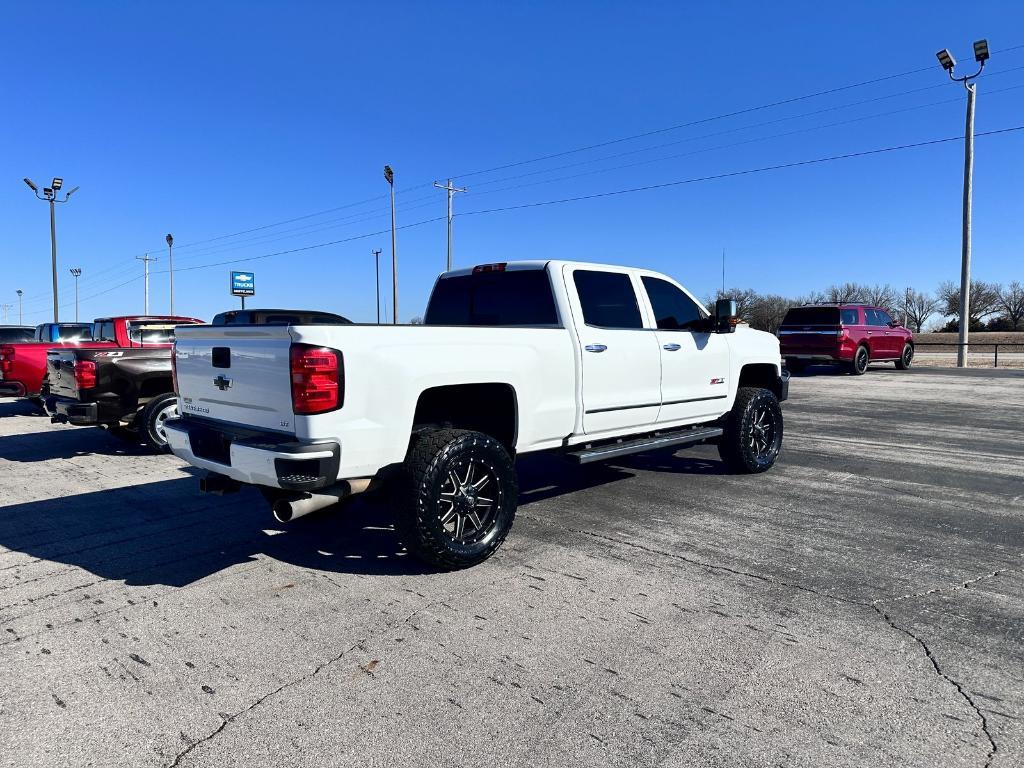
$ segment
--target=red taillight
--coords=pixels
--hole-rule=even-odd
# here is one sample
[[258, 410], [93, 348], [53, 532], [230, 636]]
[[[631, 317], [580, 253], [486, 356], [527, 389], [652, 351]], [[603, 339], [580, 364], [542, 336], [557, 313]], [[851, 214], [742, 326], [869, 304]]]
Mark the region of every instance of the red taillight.
[[495, 263], [493, 264], [488, 264], [475, 266], [472, 271], [475, 274], [495, 272], [505, 272], [507, 264], [505, 263]]
[[7, 373], [13, 370], [13, 361], [15, 354], [15, 348], [11, 346], [2, 346], [0, 349], [0, 371]]
[[174, 393], [178, 395], [179, 393], [176, 366], [176, 348], [172, 348], [171, 355], [171, 361], [172, 383]]
[[89, 360], [77, 360], [74, 365], [74, 373], [76, 385], [79, 390], [95, 388], [97, 382], [96, 371], [96, 363]]
[[340, 408], [343, 402], [343, 377], [342, 356], [339, 351], [327, 348], [301, 344], [292, 344], [290, 352], [290, 363], [293, 410], [295, 414], [305, 415], [322, 413]]

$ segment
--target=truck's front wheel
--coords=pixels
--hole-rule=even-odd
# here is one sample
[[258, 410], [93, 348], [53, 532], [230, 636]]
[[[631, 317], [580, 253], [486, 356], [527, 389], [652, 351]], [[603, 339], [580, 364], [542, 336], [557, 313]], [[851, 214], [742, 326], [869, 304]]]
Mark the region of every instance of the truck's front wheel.
[[518, 488], [513, 460], [503, 445], [490, 436], [477, 432], [453, 429], [431, 429], [415, 435], [395, 483], [396, 527], [400, 538], [412, 555], [431, 565], [448, 570], [460, 569], [478, 564], [492, 555], [504, 541], [512, 525], [517, 507]]
[[749, 473], [763, 472], [773, 466], [781, 449], [783, 434], [783, 419], [780, 405], [774, 393], [766, 389], [747, 387], [740, 387], [733, 408], [724, 418], [723, 426], [724, 430], [719, 442], [719, 454], [725, 464], [734, 472]]

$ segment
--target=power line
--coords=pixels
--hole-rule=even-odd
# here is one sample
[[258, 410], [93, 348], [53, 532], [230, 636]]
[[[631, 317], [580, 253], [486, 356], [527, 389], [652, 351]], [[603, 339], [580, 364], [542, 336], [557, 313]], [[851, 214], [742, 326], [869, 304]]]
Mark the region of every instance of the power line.
[[[535, 202], [482, 210], [462, 212], [456, 215], [465, 216], [494, 213], [595, 199], [721, 179], [818, 164], [839, 160], [861, 157], [963, 140], [964, 136], [957, 136], [837, 155], [756, 168], [661, 183], [612, 191], [552, 200]], [[974, 134], [978, 137], [994, 135], [1024, 130], [1023, 125]]]

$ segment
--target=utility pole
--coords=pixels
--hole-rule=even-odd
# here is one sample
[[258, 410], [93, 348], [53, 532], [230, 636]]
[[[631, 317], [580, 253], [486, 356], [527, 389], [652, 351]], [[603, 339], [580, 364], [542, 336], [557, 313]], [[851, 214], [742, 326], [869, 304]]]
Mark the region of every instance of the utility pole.
[[23, 315], [22, 311], [23, 307], [23, 293], [22, 289], [16, 289], [16, 293], [18, 297], [19, 307], [19, 325], [23, 325]]
[[75, 322], [79, 322], [79, 306], [78, 279], [81, 275], [83, 269], [75, 267], [69, 270], [72, 275], [75, 279]]
[[381, 249], [374, 249], [372, 252], [375, 258], [376, 298], [377, 325], [379, 325], [381, 321], [380, 308], [380, 297], [379, 274], [379, 257], [381, 253]]
[[63, 179], [57, 176], [52, 179], [51, 186], [43, 189], [44, 193], [40, 194], [38, 188], [27, 176], [24, 181], [35, 194], [38, 199], [49, 202], [50, 212], [51, 257], [54, 323], [58, 322], [58, 291], [57, 268], [57, 255], [55, 221], [55, 203], [66, 203], [69, 199], [80, 187], [75, 187], [66, 193], [63, 200], [58, 198], [58, 193], [63, 185]]
[[394, 178], [393, 170], [389, 165], [385, 165], [384, 170], [384, 176], [390, 187], [391, 213], [392, 264], [393, 300], [392, 323], [397, 325], [398, 313], [398, 289], [397, 266], [396, 223], [395, 197]]
[[3, 322], [6, 324], [8, 320], [8, 314], [9, 310], [13, 308], [13, 304], [5, 303], [1, 305], [0, 304], [0, 308], [2, 308], [3, 314]]
[[990, 57], [987, 40], [974, 41], [973, 47], [976, 61], [979, 65], [978, 71], [971, 75], [958, 77], [954, 75], [955, 60], [946, 48], [936, 54], [941, 66], [945, 69], [952, 81], [963, 83], [967, 93], [967, 108], [965, 128], [965, 149], [962, 220], [962, 247], [959, 326], [959, 341], [957, 357], [957, 367], [965, 367], [967, 362], [970, 310], [972, 201], [974, 129], [974, 121], [976, 86], [972, 81], [982, 73], [986, 62]]
[[170, 297], [169, 312], [170, 315], [174, 315], [174, 284], [173, 261], [173, 235], [169, 233], [165, 238], [168, 246], [169, 268]]
[[[144, 262], [144, 314], [149, 315], [149, 262], [158, 260], [158, 257], [149, 257], [148, 253], [141, 257], [135, 256], [136, 259]], [[243, 300], [243, 309], [244, 307], [244, 298]]]
[[458, 188], [453, 186], [452, 179], [449, 178], [446, 185], [442, 185], [435, 180], [433, 187], [446, 190], [447, 194], [447, 271], [452, 271], [452, 231], [453, 209], [453, 197], [456, 192], [463, 193], [467, 192], [467, 188]]
[[725, 292], [726, 278], [726, 253], [723, 247], [722, 256], [722, 292], [724, 297]]

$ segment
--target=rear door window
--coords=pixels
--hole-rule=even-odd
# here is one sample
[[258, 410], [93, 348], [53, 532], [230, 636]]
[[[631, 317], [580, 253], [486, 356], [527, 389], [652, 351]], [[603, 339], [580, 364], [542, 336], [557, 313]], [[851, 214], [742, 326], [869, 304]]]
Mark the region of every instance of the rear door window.
[[94, 334], [96, 341], [117, 341], [116, 336], [114, 323], [110, 321], [106, 321], [95, 324], [97, 325]]
[[574, 282], [579, 298], [585, 322], [589, 325], [613, 329], [643, 329], [643, 323], [632, 281], [629, 275], [624, 273], [584, 270], [575, 270], [574, 275]]
[[686, 330], [695, 328], [703, 318], [703, 314], [697, 304], [678, 287], [662, 279], [644, 276], [642, 282], [655, 314], [657, 326], [660, 330]]

